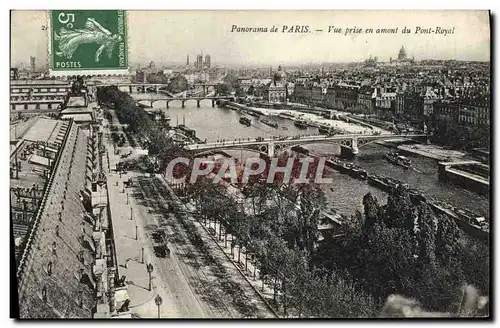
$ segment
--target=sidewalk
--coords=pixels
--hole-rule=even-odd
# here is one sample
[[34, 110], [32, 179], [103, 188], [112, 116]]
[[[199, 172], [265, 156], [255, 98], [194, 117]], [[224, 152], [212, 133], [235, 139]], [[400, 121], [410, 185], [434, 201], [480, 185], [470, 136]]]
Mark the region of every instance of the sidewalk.
[[[122, 193], [123, 187], [123, 183], [117, 175], [113, 174], [109, 174], [107, 178], [107, 183], [109, 199], [109, 203], [114, 236], [119, 278], [126, 276], [126, 283], [128, 287], [131, 302], [130, 308], [140, 305], [154, 297], [154, 291], [149, 291], [149, 276], [146, 270], [146, 265], [151, 262], [151, 258], [150, 249], [144, 241], [144, 236], [141, 228], [131, 216], [132, 213], [130, 203], [127, 204], [127, 198], [126, 193]], [[142, 248], [144, 248], [144, 259], [142, 259]], [[110, 154], [110, 162], [114, 155]], [[136, 237], [136, 225], [138, 235]]]

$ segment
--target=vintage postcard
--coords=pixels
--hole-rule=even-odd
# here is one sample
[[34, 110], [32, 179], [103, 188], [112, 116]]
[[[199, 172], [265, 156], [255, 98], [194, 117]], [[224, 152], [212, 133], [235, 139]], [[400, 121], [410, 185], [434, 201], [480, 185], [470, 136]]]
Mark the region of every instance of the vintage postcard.
[[396, 318], [437, 317], [491, 319], [490, 246], [491, 25], [489, 11], [200, 11], [60, 10], [11, 10], [10, 117], [10, 222], [12, 266], [11, 316], [22, 319], [221, 318], [231, 319]]

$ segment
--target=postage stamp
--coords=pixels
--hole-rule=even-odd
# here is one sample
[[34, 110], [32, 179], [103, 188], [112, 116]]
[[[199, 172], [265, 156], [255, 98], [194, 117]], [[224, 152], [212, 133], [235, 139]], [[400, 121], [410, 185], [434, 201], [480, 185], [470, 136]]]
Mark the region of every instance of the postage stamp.
[[51, 70], [55, 75], [62, 74], [77, 75], [79, 71], [95, 71], [99, 74], [118, 74], [127, 70], [128, 66], [127, 27], [126, 14], [125, 10], [54, 10], [49, 13], [50, 24], [49, 32], [50, 50], [49, 48]]

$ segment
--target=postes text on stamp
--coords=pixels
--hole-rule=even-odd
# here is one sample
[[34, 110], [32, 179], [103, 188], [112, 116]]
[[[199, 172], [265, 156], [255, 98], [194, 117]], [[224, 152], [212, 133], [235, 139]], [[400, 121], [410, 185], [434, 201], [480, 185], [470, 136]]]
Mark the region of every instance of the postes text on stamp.
[[73, 73], [90, 71], [86, 74], [92, 74], [96, 71], [103, 72], [111, 71], [115, 72], [128, 69], [128, 56], [126, 28], [126, 13], [122, 10], [55, 10], [50, 12], [50, 40], [51, 70], [56, 73], [66, 72]]

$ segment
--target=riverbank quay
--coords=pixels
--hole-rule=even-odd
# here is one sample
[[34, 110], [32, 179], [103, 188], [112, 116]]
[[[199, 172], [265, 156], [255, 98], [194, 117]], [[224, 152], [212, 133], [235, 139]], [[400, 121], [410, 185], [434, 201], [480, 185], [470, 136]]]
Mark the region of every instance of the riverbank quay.
[[386, 147], [396, 149], [401, 151], [402, 153], [419, 155], [425, 157], [439, 161], [459, 160], [463, 160], [470, 157], [467, 153], [461, 151], [446, 149], [442, 147], [436, 145], [432, 145], [414, 144], [409, 145], [407, 140], [395, 136], [395, 138], [390, 140], [376, 141], [375, 143]]
[[225, 102], [221, 105], [235, 110], [239, 110], [264, 116], [277, 116], [289, 119], [293, 121], [302, 120], [313, 126], [320, 126], [318, 125], [329, 126], [341, 130], [345, 133], [349, 133], [370, 134], [374, 133], [387, 134], [391, 132], [374, 127], [370, 127], [365, 125], [356, 124], [356, 122], [347, 122], [343, 120], [330, 119], [314, 113], [303, 112], [298, 109], [274, 109], [253, 107], [232, 102]]

